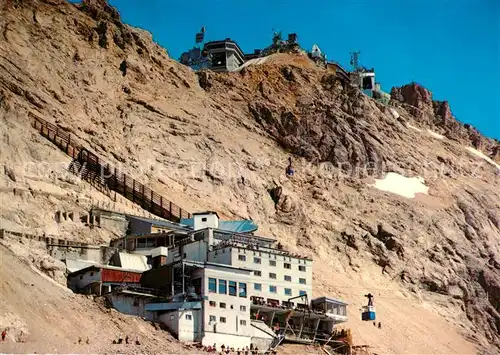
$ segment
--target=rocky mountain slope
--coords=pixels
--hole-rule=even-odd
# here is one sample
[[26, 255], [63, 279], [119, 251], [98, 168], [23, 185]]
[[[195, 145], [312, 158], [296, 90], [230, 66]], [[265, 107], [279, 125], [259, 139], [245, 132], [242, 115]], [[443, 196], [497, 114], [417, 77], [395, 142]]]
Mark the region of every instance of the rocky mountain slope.
[[[100, 242], [109, 241], [113, 233], [90, 231], [80, 224], [58, 225], [52, 216], [59, 208], [88, 208], [94, 200], [116, 204], [64, 171], [70, 160], [30, 128], [28, 112], [33, 112], [72, 133], [80, 142], [189, 211], [213, 209], [230, 218], [250, 218], [259, 224], [259, 233], [275, 237], [292, 250], [314, 256], [314, 295], [332, 295], [349, 301], [349, 324], [357, 344], [370, 344], [377, 353], [493, 353], [500, 348], [500, 190], [498, 142], [481, 136], [474, 128], [456, 122], [447, 104], [433, 101], [430, 92], [417, 84], [393, 89], [391, 108], [377, 103], [353, 89], [338, 90], [332, 83], [332, 75], [300, 55], [275, 55], [262, 64], [228, 74], [206, 72], [197, 74], [167, 57], [166, 51], [153, 42], [149, 33], [121, 24], [118, 12], [101, 1], [84, 1], [82, 5], [73, 5], [61, 0], [2, 1], [0, 17], [0, 107], [2, 202], [0, 221], [5, 228], [57, 233], [62, 236]], [[388, 171], [407, 177], [422, 177], [429, 193], [409, 198], [375, 188], [376, 179], [383, 178]], [[359, 309], [365, 302], [364, 293], [373, 292], [382, 329], [361, 321]], [[293, 155], [296, 174], [292, 180], [283, 176], [288, 156]], [[3, 259], [3, 267], [17, 267], [12, 258]], [[13, 302], [8, 297], [2, 311]], [[118, 203], [123, 210], [132, 207]]]
[[[2, 304], [2, 313], [0, 319], [3, 329], [8, 325], [7, 340], [0, 345], [2, 353], [85, 353], [91, 354], [100, 353], [158, 353], [167, 351], [180, 354], [192, 354], [196, 351], [180, 344], [172, 337], [139, 318], [120, 314], [116, 310], [107, 308], [82, 295], [75, 295], [68, 289], [43, 276], [35, 269], [30, 268], [26, 260], [17, 257], [0, 245], [0, 255], [2, 262], [0, 266]], [[113, 341], [127, 336], [132, 340], [139, 339], [140, 345], [113, 345]]]

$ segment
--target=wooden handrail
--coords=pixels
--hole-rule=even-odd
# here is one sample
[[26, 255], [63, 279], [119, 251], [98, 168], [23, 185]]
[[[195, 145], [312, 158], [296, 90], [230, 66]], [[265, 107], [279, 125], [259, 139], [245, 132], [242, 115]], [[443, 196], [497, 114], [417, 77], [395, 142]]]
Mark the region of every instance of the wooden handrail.
[[184, 216], [191, 217], [191, 214], [136, 180], [128, 176], [100, 158], [89, 150], [77, 144], [70, 134], [59, 127], [35, 115], [30, 112], [30, 116], [33, 118], [32, 125], [41, 135], [45, 137], [74, 159], [91, 174], [91, 180], [94, 182], [100, 174], [107, 173], [99, 179], [100, 185], [110, 190], [117, 192], [133, 202], [138, 204], [144, 209], [155, 215], [177, 222]]

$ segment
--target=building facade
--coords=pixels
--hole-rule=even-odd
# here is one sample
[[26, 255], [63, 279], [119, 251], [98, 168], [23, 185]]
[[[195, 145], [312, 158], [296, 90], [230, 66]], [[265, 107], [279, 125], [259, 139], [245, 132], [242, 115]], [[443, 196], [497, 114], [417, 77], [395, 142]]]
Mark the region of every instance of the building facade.
[[[267, 349], [274, 341], [286, 339], [314, 342], [320, 339], [327, 339], [334, 330], [335, 325], [347, 321], [346, 304], [341, 301], [328, 298], [313, 299], [312, 286], [312, 259], [286, 251], [273, 239], [249, 234], [229, 232], [218, 229], [217, 213], [208, 212], [194, 215], [194, 230], [172, 241], [170, 245], [164, 248], [161, 265], [144, 273], [141, 279], [141, 286], [159, 290], [172, 299], [170, 303], [152, 305], [162, 321], [183, 341], [198, 341], [207, 346], [215, 344], [239, 348], [257, 344]], [[185, 299], [188, 294], [191, 300]], [[193, 303], [192, 299], [200, 300]]]
[[75, 292], [81, 293], [102, 295], [102, 294], [111, 292], [116, 287], [121, 287], [132, 284], [139, 285], [142, 273], [143, 271], [122, 269], [121, 267], [93, 265], [79, 270], [68, 275], [68, 287]]
[[180, 60], [181, 63], [189, 66], [196, 70], [208, 68], [214, 71], [233, 71], [242, 65], [245, 61], [243, 52], [236, 42], [227, 37], [225, 40], [206, 42], [202, 50], [196, 47], [186, 52], [182, 53]]
[[201, 282], [202, 295], [204, 295], [202, 319], [203, 327], [203, 336], [202, 345], [224, 344], [229, 345], [235, 348], [240, 348], [250, 346], [251, 342], [250, 299], [248, 292], [248, 288], [251, 278], [251, 270], [247, 270], [240, 268], [229, 267], [226, 265], [218, 265], [210, 263], [206, 263], [204, 268], [196, 270], [193, 274], [193, 283]]
[[[249, 290], [251, 296], [263, 298], [267, 301], [279, 304], [287, 303], [290, 298], [306, 295], [311, 299], [313, 297], [312, 292], [312, 260], [304, 257], [300, 257], [277, 249], [261, 247], [256, 249], [240, 246], [228, 247], [227, 254], [231, 255], [231, 265], [251, 269], [253, 278]], [[220, 249], [216, 251], [221, 255]], [[302, 300], [304, 304], [308, 302]]]

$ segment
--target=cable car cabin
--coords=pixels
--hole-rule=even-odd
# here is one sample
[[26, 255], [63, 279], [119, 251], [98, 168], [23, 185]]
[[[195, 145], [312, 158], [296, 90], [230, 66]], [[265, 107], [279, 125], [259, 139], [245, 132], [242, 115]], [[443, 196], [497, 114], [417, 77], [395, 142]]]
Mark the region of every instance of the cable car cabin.
[[376, 319], [376, 315], [375, 308], [374, 306], [364, 306], [362, 309], [362, 320], [365, 321], [373, 321]]

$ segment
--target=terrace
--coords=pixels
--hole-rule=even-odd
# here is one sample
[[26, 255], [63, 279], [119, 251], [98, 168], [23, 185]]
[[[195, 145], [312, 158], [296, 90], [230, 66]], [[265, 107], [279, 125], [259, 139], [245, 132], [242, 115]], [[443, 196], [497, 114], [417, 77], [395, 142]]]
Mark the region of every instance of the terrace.
[[276, 248], [271, 247], [276, 241], [273, 239], [262, 237], [240, 234], [228, 233], [221, 231], [214, 231], [214, 238], [222, 241], [217, 244], [212, 246], [212, 251], [223, 249], [229, 247], [235, 247], [255, 251], [266, 252], [271, 254], [313, 261], [309, 257], [283, 250], [280, 243]]

